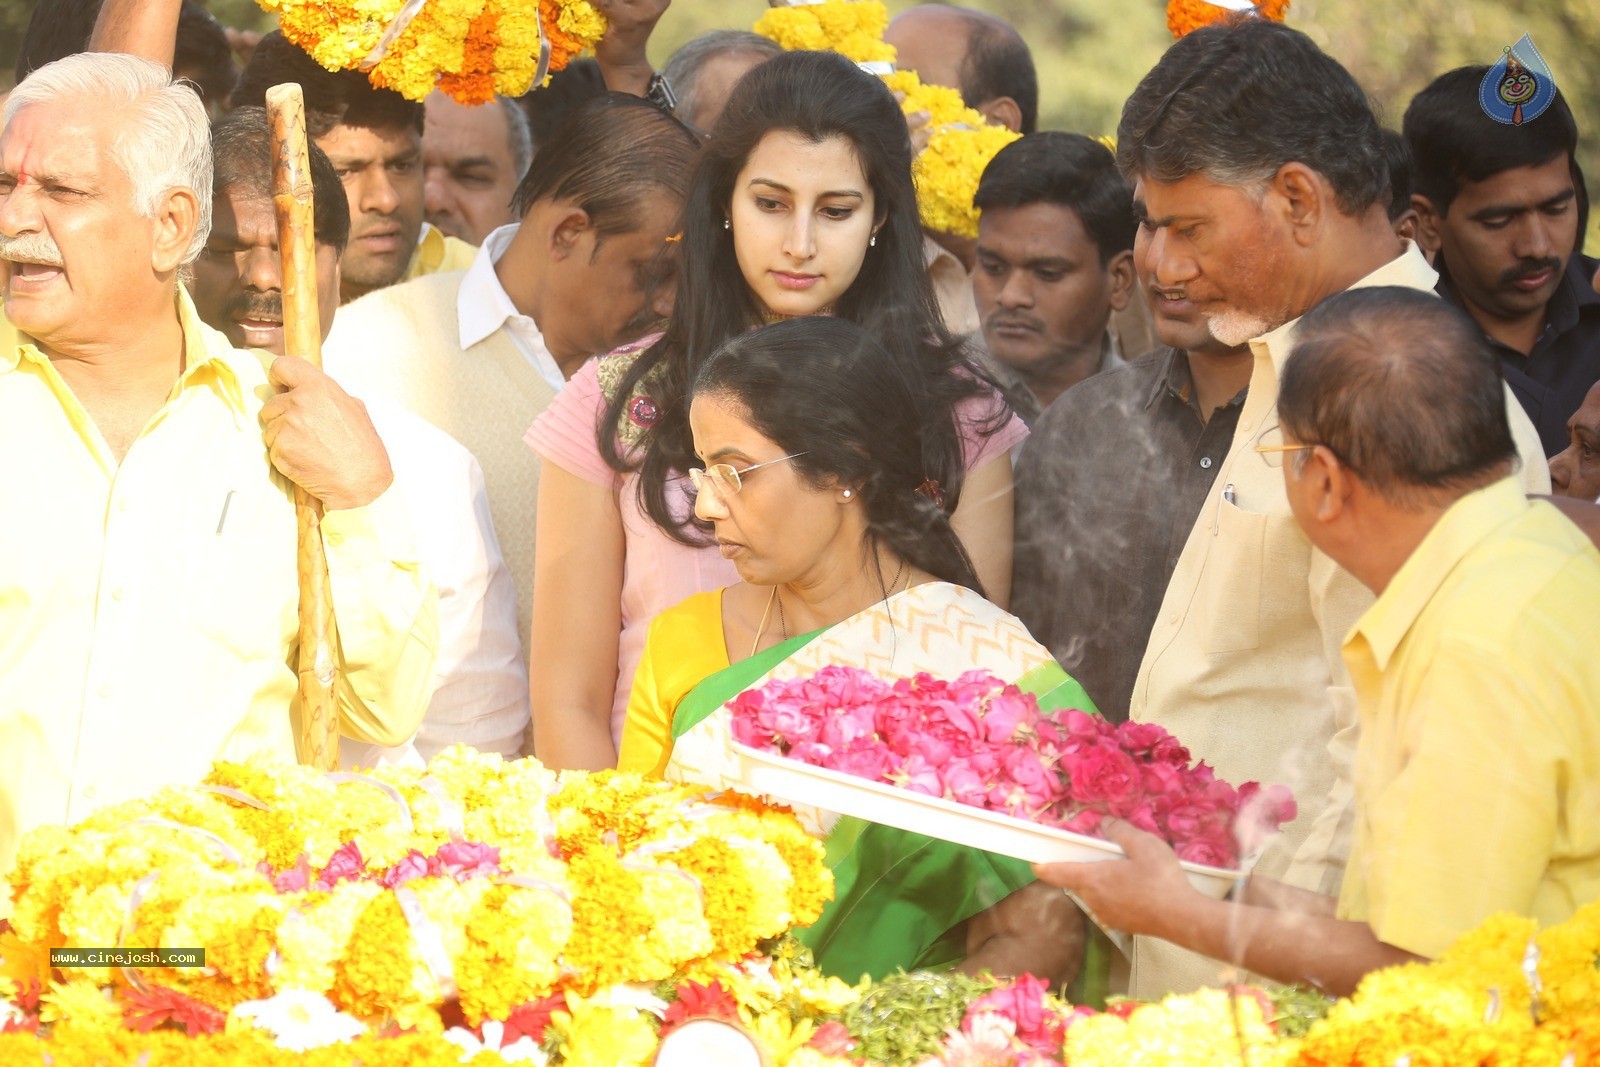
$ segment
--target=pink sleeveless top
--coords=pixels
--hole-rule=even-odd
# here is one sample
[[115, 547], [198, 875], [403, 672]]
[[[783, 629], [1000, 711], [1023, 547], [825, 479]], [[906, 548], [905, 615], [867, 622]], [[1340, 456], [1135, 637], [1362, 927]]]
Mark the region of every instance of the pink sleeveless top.
[[[695, 548], [678, 543], [653, 523], [639, 504], [636, 473], [619, 474], [601, 458], [596, 431], [605, 413], [607, 398], [599, 380], [603, 362], [625, 358], [655, 343], [656, 334], [586, 363], [529, 429], [523, 440], [547, 463], [552, 463], [583, 480], [618, 491], [626, 543], [623, 578], [618, 673], [611, 720], [613, 742], [619, 742], [635, 669], [641, 659], [649, 625], [654, 616], [694, 594], [722, 588], [740, 580], [732, 563], [722, 558], [715, 546]], [[965, 468], [969, 472], [1016, 447], [1029, 434], [1023, 422], [1013, 414], [994, 434], [981, 434], [1001, 400], [994, 393], [965, 400], [957, 409]], [[691, 511], [686, 479], [678, 479], [685, 516]]]

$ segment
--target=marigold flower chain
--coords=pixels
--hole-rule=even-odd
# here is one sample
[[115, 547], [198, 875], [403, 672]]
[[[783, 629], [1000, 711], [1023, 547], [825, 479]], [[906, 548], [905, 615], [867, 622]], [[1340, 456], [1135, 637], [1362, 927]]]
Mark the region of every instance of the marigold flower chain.
[[1189, 751], [1158, 724], [1131, 722], [1117, 725], [1075, 709], [1047, 716], [1033, 696], [995, 676], [973, 670], [950, 682], [924, 674], [890, 683], [855, 668], [827, 667], [808, 679], [775, 680], [730, 702], [733, 736], [741, 743], [802, 762], [1086, 834], [1096, 833], [1104, 817], [1122, 818], [1171, 842], [1182, 860], [1227, 868], [1295, 814], [1287, 789], [1248, 783], [1238, 789], [1218, 780], [1204, 762], [1191, 765]]
[[[315, 1067], [536, 1063], [590, 1067], [649, 1063], [664, 1040], [691, 1021], [712, 1019], [742, 1030], [775, 1067], [841, 1067], [855, 1065], [1060, 1067], [1177, 1067], [1235, 1063], [1256, 1067], [1391, 1067], [1394, 1063], [1546, 1067], [1595, 1063], [1600, 1053], [1600, 1000], [1593, 973], [1600, 958], [1600, 901], [1561, 924], [1539, 932], [1529, 919], [1497, 915], [1459, 940], [1439, 961], [1371, 973], [1352, 999], [1336, 1002], [1301, 1038], [1285, 1012], [1315, 1017], [1314, 997], [1239, 987], [1172, 996], [1156, 1004], [1115, 1003], [1103, 1013], [1066, 1004], [1030, 975], [1006, 982], [939, 971], [903, 974], [853, 987], [816, 973], [805, 950], [785, 936], [738, 960], [702, 959], [657, 984], [614, 984], [584, 995], [569, 989], [518, 1001], [480, 1022], [407, 1033], [363, 1023], [320, 994], [297, 989], [240, 1005], [226, 1015], [171, 989], [113, 991], [86, 977], [16, 981], [16, 935], [0, 933], [0, 1063], [60, 1067], [139, 1062], [149, 1067], [311, 1064]], [[374, 881], [340, 882], [333, 894], [358, 892], [365, 903], [392, 901]], [[1527, 958], [1536, 960], [1545, 1007], [1534, 1018], [1523, 967]], [[436, 881], [498, 895], [506, 889], [483, 877]], [[536, 911], [512, 920], [497, 937], [538, 926]]]
[[[14, 872], [13, 932], [0, 945], [7, 980], [36, 980], [49, 991], [43, 1017], [84, 1017], [103, 992], [132, 982], [169, 989], [197, 1012], [229, 1013], [293, 990], [316, 996], [365, 1025], [441, 1032], [445, 1010], [457, 1010], [473, 1026], [560, 990], [581, 996], [618, 983], [665, 980], [687, 966], [742, 959], [766, 939], [815, 920], [832, 891], [820, 843], [806, 836], [792, 816], [751, 801], [722, 806], [703, 790], [610, 773], [555, 776], [531, 759], [514, 762], [456, 747], [440, 755], [427, 770], [392, 768], [332, 780], [301, 768], [261, 761], [216, 765], [204, 786], [164, 789], [149, 798], [105, 809], [70, 830], [45, 827], [24, 838]], [[206, 948], [206, 969], [143, 969], [127, 977], [109, 967], [74, 969], [71, 983], [56, 982], [38, 946], [118, 946]], [[119, 1020], [124, 1008], [107, 1002], [104, 1014]]]
[[877, 0], [824, 0], [820, 3], [772, 8], [754, 24], [754, 31], [772, 40], [787, 50], [825, 50], [838, 52], [857, 62], [892, 62], [896, 56], [896, 49], [881, 40], [889, 22], [886, 6]]
[[[593, 47], [605, 34], [606, 20], [588, 0], [538, 0], [537, 5], [516, 0], [426, 0], [418, 6], [403, 0], [258, 0], [265, 11], [277, 14], [283, 34], [329, 70], [366, 69], [374, 86], [392, 89], [413, 100], [422, 100], [437, 87], [464, 104], [484, 104], [496, 94], [516, 96], [531, 88], [539, 61], [541, 23], [550, 48], [549, 72], [562, 70], [576, 56]], [[390, 27], [405, 14], [410, 19], [374, 59]]]

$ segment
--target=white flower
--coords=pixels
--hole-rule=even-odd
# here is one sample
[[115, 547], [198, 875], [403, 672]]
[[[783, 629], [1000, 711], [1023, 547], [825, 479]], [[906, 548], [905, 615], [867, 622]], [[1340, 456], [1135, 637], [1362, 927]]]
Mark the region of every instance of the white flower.
[[460, 1048], [462, 1062], [470, 1062], [478, 1053], [486, 1051], [498, 1054], [506, 1063], [531, 1063], [539, 1067], [546, 1067], [549, 1058], [530, 1037], [525, 1035], [509, 1045], [502, 1046], [504, 1035], [504, 1024], [495, 1020], [485, 1020], [482, 1025], [483, 1036], [481, 1040], [470, 1030], [460, 1027], [451, 1028], [442, 1035], [444, 1039]]
[[585, 1005], [627, 1009], [638, 1012], [647, 1012], [659, 1019], [663, 1018], [669, 1006], [667, 1002], [654, 994], [652, 985], [641, 983], [625, 983], [610, 986], [585, 999]]
[[293, 1052], [304, 1052], [329, 1045], [350, 1041], [366, 1032], [366, 1026], [360, 1020], [341, 1012], [322, 994], [300, 989], [287, 989], [268, 999], [244, 1002], [235, 1006], [230, 1014], [250, 1021], [256, 1026], [271, 1033], [279, 1047]]

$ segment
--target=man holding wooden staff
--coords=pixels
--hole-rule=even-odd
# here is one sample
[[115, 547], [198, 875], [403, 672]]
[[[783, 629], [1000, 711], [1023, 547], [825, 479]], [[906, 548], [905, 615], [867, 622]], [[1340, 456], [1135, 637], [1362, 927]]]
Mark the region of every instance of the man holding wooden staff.
[[203, 775], [212, 761], [267, 750], [295, 759], [299, 709], [295, 695], [298, 636], [294, 485], [323, 501], [322, 531], [335, 617], [336, 706], [344, 735], [380, 744], [400, 743], [416, 729], [431, 691], [437, 629], [435, 592], [419, 563], [407, 517], [392, 493], [389, 459], [362, 406], [307, 362], [238, 350], [199, 320], [178, 276], [203, 246], [210, 221], [211, 159], [206, 117], [197, 97], [156, 64], [126, 55], [83, 54], [40, 68], [6, 102], [0, 141], [0, 442], [0, 616], [0, 872], [9, 868], [19, 834], [41, 823], [75, 821], [97, 808]]

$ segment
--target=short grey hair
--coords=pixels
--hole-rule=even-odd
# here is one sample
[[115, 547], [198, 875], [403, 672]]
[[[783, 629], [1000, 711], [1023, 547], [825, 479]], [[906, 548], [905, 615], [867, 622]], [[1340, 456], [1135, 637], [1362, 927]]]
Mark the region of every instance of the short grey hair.
[[138, 214], [153, 218], [167, 192], [176, 187], [190, 190], [199, 203], [199, 218], [183, 263], [192, 263], [204, 247], [210, 230], [212, 211], [212, 155], [207, 115], [198, 94], [186, 84], [174, 80], [165, 67], [140, 57], [116, 53], [77, 53], [35, 69], [11, 94], [4, 105], [3, 121], [6, 125], [24, 107], [83, 97], [96, 109], [126, 115], [128, 127], [114, 140], [112, 155], [133, 185], [132, 201]]
[[[1298, 444], [1326, 446], [1374, 491], [1392, 503], [1406, 508], [1455, 497], [1505, 475], [1505, 465], [1518, 456], [1508, 421], [1501, 363], [1482, 331], [1467, 314], [1427, 291], [1396, 287], [1362, 287], [1329, 297], [1302, 317], [1296, 330], [1294, 349], [1281, 374], [1278, 414], [1283, 431]], [[1304, 464], [1306, 452], [1300, 451], [1293, 462]]]
[[680, 118], [693, 115], [699, 103], [697, 98], [699, 75], [709, 60], [726, 55], [753, 55], [769, 59], [783, 50], [776, 42], [750, 31], [721, 29], [710, 31], [692, 39], [672, 54], [663, 72], [673, 91], [677, 102], [676, 112]]
[[503, 96], [495, 96], [495, 102], [501, 109], [508, 125], [508, 141], [514, 172], [514, 184], [519, 182], [531, 164], [534, 152], [530, 121], [522, 107], [516, 100]]

